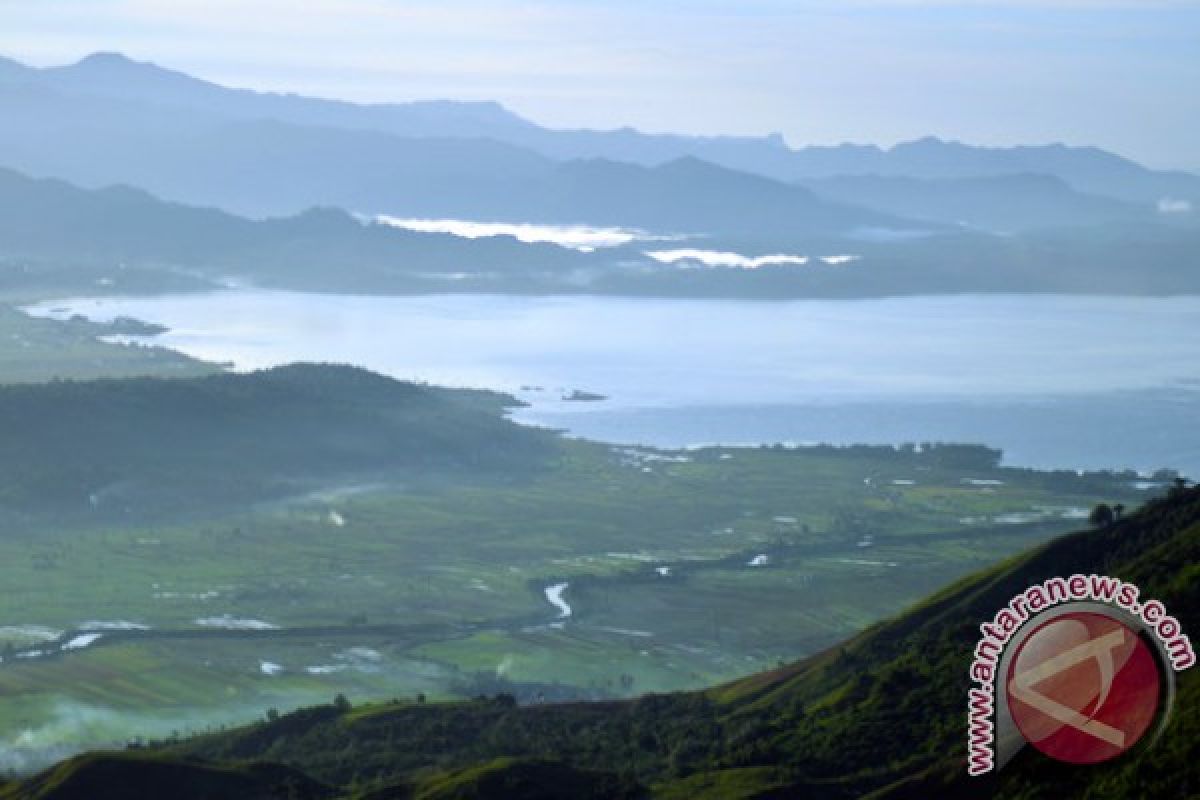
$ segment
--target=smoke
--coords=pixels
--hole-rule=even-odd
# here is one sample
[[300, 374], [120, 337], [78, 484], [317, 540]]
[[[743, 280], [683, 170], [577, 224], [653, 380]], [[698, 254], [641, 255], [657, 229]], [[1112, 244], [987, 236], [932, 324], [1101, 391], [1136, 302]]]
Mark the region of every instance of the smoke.
[[506, 677], [514, 665], [514, 657], [510, 654], [506, 654], [502, 660], [497, 665], [495, 671], [497, 677]]
[[[186, 736], [222, 726], [247, 722], [261, 712], [251, 705], [235, 717], [228, 708], [209, 711], [170, 709], [161, 713], [133, 712], [96, 706], [59, 699], [45, 708], [40, 721], [23, 728], [4, 731], [4, 738], [0, 738], [0, 773], [12, 771], [21, 774], [35, 771], [84, 751], [102, 749], [123, 749], [133, 740], [162, 739], [177, 735]], [[315, 702], [318, 698], [314, 695], [307, 702]]]
[[133, 735], [165, 735], [178, 726], [178, 721], [131, 714], [64, 701], [53, 703], [41, 722], [19, 730], [5, 740], [0, 740], [0, 771], [28, 772], [39, 769], [88, 749], [124, 747]]

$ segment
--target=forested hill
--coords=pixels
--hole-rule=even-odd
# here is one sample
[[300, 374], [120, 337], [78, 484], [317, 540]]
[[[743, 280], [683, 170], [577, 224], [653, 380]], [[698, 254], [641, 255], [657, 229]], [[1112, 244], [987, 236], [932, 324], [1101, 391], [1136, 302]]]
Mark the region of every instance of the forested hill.
[[312, 778], [265, 767], [244, 797], [434, 798], [599, 797], [734, 798], [738, 797], [891, 798], [1189, 797], [1200, 787], [1200, 762], [1195, 751], [1200, 720], [1200, 684], [1194, 670], [1181, 674], [1176, 711], [1156, 748], [1099, 767], [1072, 768], [1050, 762], [1028, 748], [995, 778], [970, 780], [965, 773], [965, 708], [968, 664], [980, 623], [1028, 585], [1062, 573], [1104, 573], [1137, 583], [1146, 597], [1157, 597], [1194, 633], [1200, 613], [1200, 489], [1175, 488], [1165, 497], [1107, 528], [1070, 534], [953, 585], [897, 618], [873, 627], [845, 644], [798, 663], [704, 692], [651, 696], [619, 703], [548, 705], [518, 708], [506, 696], [457, 704], [398, 703], [352, 709], [343, 704], [298, 711], [268, 723], [117, 756], [84, 756], [1, 793], [6, 798], [104, 797], [95, 791], [118, 780], [125, 791], [147, 780], [161, 786], [164, 771], [178, 770], [177, 800], [214, 796], [187, 787], [212, 784], [223, 775], [245, 788], [248, 767], [212, 765], [281, 762]]
[[508, 479], [536, 470], [554, 447], [551, 434], [510, 423], [502, 412], [516, 400], [495, 393], [439, 389], [400, 382], [356, 368], [312, 364], [288, 366], [249, 374], [219, 374], [192, 379], [138, 379], [0, 386], [0, 515], [54, 510], [104, 516], [173, 510], [267, 499], [319, 488], [333, 479], [340, 482], [400, 477], [406, 481], [473, 478]]

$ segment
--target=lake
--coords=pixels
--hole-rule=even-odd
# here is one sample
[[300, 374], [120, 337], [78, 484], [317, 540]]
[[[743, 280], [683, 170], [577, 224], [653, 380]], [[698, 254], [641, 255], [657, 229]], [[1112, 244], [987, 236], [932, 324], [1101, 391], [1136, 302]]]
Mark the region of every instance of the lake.
[[[80, 314], [102, 322], [123, 315], [167, 326], [168, 332], [156, 337], [120, 337], [159, 344], [245, 371], [299, 360], [353, 363], [401, 379], [510, 391], [530, 404], [515, 418], [602, 440], [673, 447], [709, 443], [971, 441], [1002, 447], [1008, 463], [1038, 467], [1176, 469], [1200, 476], [1200, 297], [1144, 298], [1044, 295], [974, 295], [851, 300], [754, 301], [556, 296], [447, 295], [392, 297], [331, 295], [235, 288], [218, 292], [147, 297], [84, 298], [47, 303], [27, 309], [33, 314], [58, 317]], [[594, 401], [565, 400], [576, 390], [606, 398]]]

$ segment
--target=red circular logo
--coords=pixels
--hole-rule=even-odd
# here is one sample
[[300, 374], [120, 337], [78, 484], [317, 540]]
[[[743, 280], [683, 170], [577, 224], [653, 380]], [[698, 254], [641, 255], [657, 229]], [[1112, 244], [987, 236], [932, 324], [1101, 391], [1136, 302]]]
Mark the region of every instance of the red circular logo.
[[1158, 713], [1160, 694], [1160, 665], [1150, 649], [1134, 631], [1113, 617], [1093, 612], [1069, 612], [1040, 625], [1021, 644], [1009, 666], [1007, 681], [1008, 704], [1013, 719], [1024, 738], [1043, 753], [1058, 760], [1078, 764], [1093, 764], [1116, 757], [1133, 747], [1148, 732]]

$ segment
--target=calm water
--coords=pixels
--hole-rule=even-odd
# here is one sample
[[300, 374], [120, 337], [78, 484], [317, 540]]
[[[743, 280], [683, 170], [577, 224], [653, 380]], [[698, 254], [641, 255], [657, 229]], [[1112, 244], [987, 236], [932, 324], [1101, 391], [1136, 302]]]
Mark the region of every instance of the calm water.
[[[599, 439], [673, 446], [713, 442], [890, 442], [930, 440], [978, 441], [1004, 448], [1010, 463], [1068, 467], [1172, 467], [1200, 475], [1200, 298], [1116, 298], [1061, 296], [964, 296], [835, 301], [765, 302], [621, 298], [480, 296], [364, 297], [232, 289], [216, 293], [134, 298], [87, 298], [36, 306], [31, 312], [59, 317], [78, 313], [101, 321], [127, 315], [171, 328], [153, 341], [195, 356], [251, 369], [299, 360], [348, 362], [400, 378], [511, 391], [531, 403], [517, 418]], [[569, 402], [561, 399], [575, 388], [607, 396], [602, 402]]]

